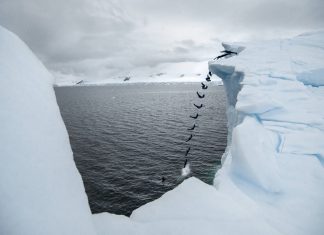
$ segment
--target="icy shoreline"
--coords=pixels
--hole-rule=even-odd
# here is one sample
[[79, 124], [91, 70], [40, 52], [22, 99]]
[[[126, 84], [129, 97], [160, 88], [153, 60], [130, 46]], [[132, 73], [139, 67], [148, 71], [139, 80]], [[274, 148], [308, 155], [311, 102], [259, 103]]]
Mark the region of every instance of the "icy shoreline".
[[[99, 84], [95, 83], [78, 85], [72, 84], [66, 85], [68, 84], [63, 85], [59, 85], [55, 84], [54, 87], [85, 87], [104, 86], [118, 86], [133, 85], [140, 84], [144, 85], [149, 84], [160, 84], [164, 85], [175, 84], [180, 84], [178, 83], [185, 84], [200, 84], [202, 80], [198, 81], [191, 81], [193, 82], [187, 81], [181, 81], [163, 82], [158, 81], [152, 82], [130, 82], [124, 83], [126, 82], [121, 82], [115, 83], [117, 82], [111, 83], [107, 83]], [[213, 80], [212, 85], [217, 86], [221, 86], [223, 85], [222, 81], [214, 81]]]
[[[57, 87], [69, 87], [92, 86], [96, 86], [119, 85], [138, 84], [157, 83], [161, 83], [165, 84], [174, 83], [199, 83], [204, 80], [205, 76], [205, 73], [203, 77], [202, 75], [196, 77], [192, 76], [185, 76], [181, 77], [177, 76], [172, 76], [168, 77], [166, 76], [162, 76], [157, 79], [157, 78], [153, 79], [147, 75], [143, 75], [143, 77], [133, 77], [129, 80], [127, 81], [123, 81], [122, 79], [116, 80], [118, 79], [102, 80], [94, 81], [76, 80], [64, 82], [63, 81], [59, 82], [58, 81], [54, 82], [54, 86]], [[215, 77], [213, 81], [213, 84], [218, 85], [223, 85], [222, 80], [216, 77]], [[76, 84], [79, 82], [77, 81], [82, 81], [81, 84]], [[207, 61], [204, 63], [207, 64]]]
[[13, 34], [0, 27], [0, 97], [1, 103], [0, 120], [1, 125], [0, 168], [0, 234], [7, 234], [168, 234], [301, 234], [322, 234], [324, 230], [322, 220], [324, 213], [324, 173], [323, 168], [324, 144], [324, 112], [322, 105], [324, 98], [324, 90], [322, 86], [324, 79], [324, 32], [302, 35], [292, 39], [245, 44], [247, 49], [238, 56], [209, 63], [209, 69], [223, 79], [228, 98], [229, 135], [227, 151], [224, 155], [222, 168], [216, 174], [213, 187], [191, 177], [173, 190], [166, 193], [162, 197], [135, 210], [130, 217], [116, 215], [105, 213], [91, 215], [81, 178], [74, 163], [68, 136], [57, 106], [53, 89], [53, 78], [23, 42]]

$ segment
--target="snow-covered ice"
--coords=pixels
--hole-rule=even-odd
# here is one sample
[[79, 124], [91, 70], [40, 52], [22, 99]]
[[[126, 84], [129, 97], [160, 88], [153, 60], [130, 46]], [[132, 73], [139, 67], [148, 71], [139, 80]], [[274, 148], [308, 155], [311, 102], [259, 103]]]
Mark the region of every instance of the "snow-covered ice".
[[[324, 214], [324, 171], [323, 167], [324, 133], [324, 113], [322, 107], [324, 96], [324, 91], [321, 87], [324, 81], [324, 32], [316, 32], [284, 40], [277, 40], [243, 44], [246, 48], [239, 56], [216, 62], [210, 62], [209, 69], [223, 78], [224, 86], [227, 92], [237, 92], [230, 84], [235, 73], [242, 72], [244, 76], [235, 105], [235, 112], [230, 113], [229, 120], [233, 120], [232, 114], [236, 116], [229, 127], [234, 129], [231, 133], [231, 141], [225, 154], [222, 168], [217, 173], [214, 181], [218, 191], [228, 192], [231, 197], [237, 197], [242, 194], [254, 203], [258, 208], [261, 217], [273, 228], [281, 234], [323, 234], [324, 226], [321, 220]], [[233, 194], [233, 185], [240, 190]], [[227, 69], [230, 64], [236, 69]]]
[[[222, 166], [216, 174], [213, 186], [208, 185], [193, 177], [186, 180], [173, 190], [169, 191], [160, 198], [135, 210], [130, 217], [105, 213], [91, 215], [80, 176], [74, 164], [67, 133], [59, 113], [52, 86], [52, 78], [44, 67], [18, 38], [3, 28], [0, 28], [0, 98], [1, 102], [0, 119], [1, 126], [0, 139], [0, 234], [7, 234], [162, 234], [246, 234], [250, 235], [268, 234], [321, 235], [324, 231], [324, 146], [324, 111], [323, 107], [324, 93], [324, 31], [305, 34], [289, 39], [236, 44], [246, 48], [237, 56], [210, 62], [209, 67], [213, 74], [222, 78], [228, 101], [227, 109], [229, 134], [228, 139], [228, 146], [222, 160]], [[208, 71], [207, 65], [197, 64], [197, 68]], [[184, 68], [193, 67], [186, 64]], [[144, 71], [141, 67], [139, 74]], [[163, 78], [164, 74], [157, 75]]]
[[0, 234], [6, 235], [19, 234], [34, 235], [53, 234], [79, 234], [90, 235], [95, 233], [91, 219], [91, 214], [82, 180], [73, 160], [73, 156], [69, 142], [69, 138], [57, 105], [53, 88], [53, 78], [42, 64], [19, 38], [0, 26], [0, 144]]
[[[277, 162], [275, 155], [276, 151], [276, 135], [270, 131], [266, 130], [258, 121], [256, 118], [247, 116], [242, 123], [235, 127], [232, 133], [232, 145], [230, 154], [232, 158], [231, 170], [232, 174], [242, 180], [244, 180], [263, 188], [264, 190], [277, 193], [281, 191], [280, 180]], [[248, 136], [247, 135], [250, 131], [254, 131], [252, 135]], [[249, 149], [245, 147], [249, 145]]]

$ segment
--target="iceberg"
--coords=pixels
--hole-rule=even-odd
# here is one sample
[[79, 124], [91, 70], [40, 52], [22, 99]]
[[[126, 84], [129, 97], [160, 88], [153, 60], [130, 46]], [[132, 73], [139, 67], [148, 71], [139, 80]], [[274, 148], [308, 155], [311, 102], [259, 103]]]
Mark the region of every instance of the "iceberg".
[[268, 234], [321, 235], [324, 230], [322, 219], [324, 215], [324, 112], [322, 108], [324, 95], [324, 73], [324, 32], [307, 33], [290, 39], [243, 43], [237, 46], [246, 48], [239, 55], [209, 62], [207, 70], [222, 79], [227, 96], [228, 134], [228, 146], [223, 156], [221, 168], [216, 173], [213, 185], [208, 185], [193, 177], [186, 180], [174, 189], [166, 193], [162, 197], [135, 210], [129, 217], [107, 213], [91, 214], [81, 177], [75, 166], [67, 132], [59, 112], [53, 89], [53, 77], [19, 38], [4, 28], [0, 28], [0, 98], [1, 102], [0, 119], [1, 127], [0, 142], [0, 234], [96, 234], [100, 235], [111, 234], [225, 234], [229, 235], [246, 234]]
[[67, 132], [60, 114], [53, 88], [53, 77], [23, 42], [15, 35], [0, 26], [0, 130], [0, 234], [28, 234], [32, 235], [51, 234], [79, 234], [90, 235], [95, 233], [91, 217], [91, 213], [82, 180], [74, 162]]

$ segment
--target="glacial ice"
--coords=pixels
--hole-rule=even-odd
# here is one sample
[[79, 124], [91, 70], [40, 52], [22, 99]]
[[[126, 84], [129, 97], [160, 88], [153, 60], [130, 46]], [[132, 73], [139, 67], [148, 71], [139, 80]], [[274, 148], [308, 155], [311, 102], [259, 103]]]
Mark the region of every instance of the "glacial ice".
[[297, 76], [297, 80], [300, 81], [306, 85], [314, 86], [315, 87], [324, 86], [324, 69], [319, 69], [315, 70], [311, 70], [303, 73], [298, 74]]
[[227, 59], [209, 62], [209, 69], [216, 75], [222, 78], [228, 101], [228, 145], [222, 161], [222, 166], [216, 173], [213, 186], [208, 185], [193, 177], [186, 180], [173, 190], [169, 191], [160, 198], [135, 210], [130, 217], [103, 213], [91, 215], [81, 178], [74, 164], [67, 133], [57, 106], [52, 86], [52, 78], [44, 67], [18, 38], [0, 27], [0, 98], [1, 102], [0, 119], [1, 126], [0, 139], [0, 234], [160, 234], [249, 234], [269, 234], [323, 235], [324, 226], [322, 222], [324, 215], [324, 143], [324, 111], [323, 107], [324, 91], [322, 86], [324, 74], [324, 32], [309, 33], [289, 39], [241, 44], [247, 48], [238, 55]]
[[[324, 187], [323, 154], [324, 114], [321, 108], [324, 95], [323, 89], [317, 88], [324, 80], [324, 52], [323, 48], [324, 36], [322, 32], [304, 35], [290, 39], [246, 44], [246, 49], [239, 56], [216, 62], [210, 62], [209, 68], [216, 74], [225, 69], [230, 65], [236, 67], [232, 73], [244, 72], [244, 76], [235, 106], [235, 112], [230, 113], [229, 120], [235, 120], [230, 124], [234, 131], [230, 132], [231, 141], [225, 154], [222, 168], [217, 172], [214, 182], [217, 189], [236, 197], [243, 193], [245, 197], [255, 202], [267, 223], [282, 234], [323, 234], [324, 227], [319, 218], [323, 217], [324, 201]], [[226, 80], [232, 77], [229, 73], [221, 74], [226, 92], [238, 93], [226, 84]], [[235, 185], [239, 190], [234, 192], [231, 184]], [[319, 36], [323, 41], [318, 40]]]
[[[231, 169], [232, 175], [237, 177], [241, 180], [245, 180], [252, 184], [255, 184], [267, 191], [277, 193], [281, 191], [280, 180], [276, 156], [276, 138], [275, 134], [268, 130], [254, 117], [246, 116], [243, 122], [234, 128], [232, 136], [232, 143], [231, 152], [232, 160]], [[252, 135], [247, 135], [250, 131], [254, 131]], [[249, 145], [249, 149], [245, 147]]]
[[91, 220], [91, 214], [82, 180], [73, 160], [73, 156], [69, 142], [69, 138], [57, 105], [53, 88], [53, 79], [51, 75], [25, 44], [16, 36], [0, 26], [0, 133], [0, 234], [23, 234], [27, 235], [58, 234], [81, 234], [88, 235], [95, 234], [93, 224]]

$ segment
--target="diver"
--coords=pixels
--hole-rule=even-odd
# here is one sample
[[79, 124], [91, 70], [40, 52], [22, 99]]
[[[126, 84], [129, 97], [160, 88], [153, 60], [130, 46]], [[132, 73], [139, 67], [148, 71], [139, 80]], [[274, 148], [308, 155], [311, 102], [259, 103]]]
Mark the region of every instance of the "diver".
[[189, 137], [185, 142], [186, 142], [190, 141], [192, 139], [193, 135], [191, 133]]
[[188, 149], [186, 151], [185, 156], [187, 156], [190, 151], [191, 148], [189, 146]]
[[214, 58], [214, 60], [217, 59], [217, 60], [228, 55], [234, 54], [237, 55], [239, 54], [237, 52], [233, 52], [228, 50], [223, 50], [225, 51], [221, 51], [221, 53], [225, 53]]
[[190, 118], [197, 119], [199, 115], [200, 116], [202, 116], [197, 113], [195, 116], [191, 116], [190, 114]]
[[163, 177], [162, 175], [161, 182], [164, 183], [166, 179], [164, 176]]
[[194, 130], [196, 128], [194, 127], [198, 127], [194, 124], [192, 127], [187, 129], [188, 130]]
[[219, 51], [222, 53], [232, 54], [239, 55], [237, 54], [239, 53], [228, 50]]
[[199, 105], [194, 104], [195, 107], [199, 109], [201, 109], [201, 108], [205, 106], [202, 104], [198, 106]]
[[187, 164], [188, 160], [186, 157], [183, 168], [185, 168]]
[[202, 82], [201, 85], [202, 89], [204, 89], [204, 90], [208, 88], [209, 87]]
[[196, 93], [198, 97], [202, 99], [203, 98], [206, 96], [204, 94], [200, 95], [198, 91]]

